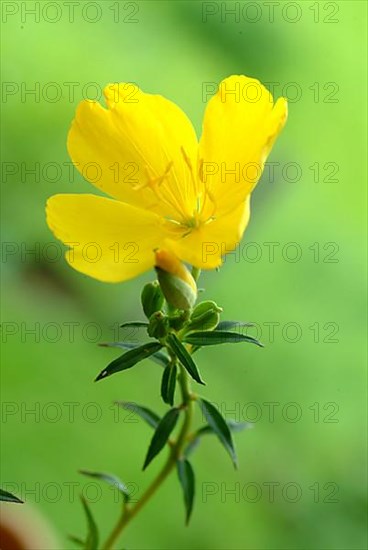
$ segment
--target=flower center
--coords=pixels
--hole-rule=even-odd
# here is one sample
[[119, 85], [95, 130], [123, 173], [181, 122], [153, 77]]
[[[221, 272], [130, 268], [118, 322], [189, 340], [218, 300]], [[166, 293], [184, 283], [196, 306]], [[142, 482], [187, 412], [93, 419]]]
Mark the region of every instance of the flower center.
[[[152, 208], [158, 209], [165, 219], [176, 233], [180, 232], [184, 237], [202, 225], [212, 222], [215, 218], [215, 202], [209, 189], [201, 177], [201, 170], [197, 175], [194, 170], [191, 161], [183, 147], [181, 147], [181, 153], [188, 169], [187, 177], [184, 182], [178, 180], [173, 167], [173, 162], [169, 162], [163, 174], [159, 177], [153, 178], [146, 167], [146, 173], [147, 179], [145, 184], [134, 188], [138, 191], [147, 186], [155, 195], [157, 202]], [[164, 209], [167, 209], [168, 215], [163, 214]]]
[[200, 177], [200, 172], [196, 175], [191, 161], [189, 157], [186, 153], [183, 147], [181, 147], [181, 152], [188, 169], [190, 177], [190, 181], [195, 198], [195, 204], [192, 205], [192, 210], [188, 210], [188, 206], [183, 200], [180, 210], [181, 219], [179, 220], [168, 217], [166, 219], [171, 222], [181, 226], [187, 230], [185, 235], [205, 224], [209, 223], [214, 220], [215, 204], [214, 200], [208, 188]]

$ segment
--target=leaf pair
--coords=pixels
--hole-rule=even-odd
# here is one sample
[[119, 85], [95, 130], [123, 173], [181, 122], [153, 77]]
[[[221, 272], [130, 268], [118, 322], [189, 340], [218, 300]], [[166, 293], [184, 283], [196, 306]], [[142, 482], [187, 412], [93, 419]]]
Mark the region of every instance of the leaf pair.
[[[168, 403], [172, 405], [177, 371], [173, 363], [165, 352], [161, 351], [163, 346], [158, 342], [152, 342], [142, 345], [130, 342], [119, 342], [113, 343], [101, 344], [107, 347], [116, 347], [130, 350], [110, 363], [97, 377], [94, 381], [98, 381], [115, 373], [131, 368], [139, 362], [147, 358], [150, 358], [165, 367], [161, 388], [161, 392], [164, 402]], [[168, 343], [173, 353], [178, 359], [194, 380], [203, 385], [204, 383], [201, 378], [197, 367], [190, 354], [174, 333], [171, 333], [168, 337]]]
[[[195, 476], [191, 465], [188, 460], [188, 456], [193, 450], [204, 434], [215, 434], [224, 446], [230, 455], [235, 467], [236, 465], [236, 455], [231, 433], [249, 427], [249, 423], [239, 423], [232, 421], [225, 421], [220, 412], [209, 402], [203, 399], [199, 399], [199, 404], [208, 424], [197, 431], [194, 437], [185, 450], [185, 457], [177, 461], [177, 470], [180, 483], [182, 488], [186, 510], [186, 523], [188, 523], [192, 512], [195, 494]], [[156, 413], [145, 407], [132, 402], [117, 402], [118, 405], [127, 410], [134, 412], [149, 424], [155, 431], [151, 441], [144, 465], [144, 470], [164, 447], [177, 423], [180, 410], [176, 408], [171, 409], [164, 417], [160, 418]]]
[[[201, 409], [209, 425], [198, 431], [202, 433], [215, 433], [230, 455], [232, 459], [234, 466], [237, 467], [237, 461], [235, 449], [230, 429], [239, 429], [239, 423], [234, 425], [226, 422], [218, 410], [211, 404], [211, 403], [201, 398], [199, 402]], [[177, 461], [177, 468], [179, 480], [182, 487], [186, 511], [186, 524], [188, 524], [193, 507], [195, 494], [195, 478], [193, 468], [186, 457]]]
[[[166, 444], [171, 433], [175, 427], [179, 416], [180, 410], [176, 408], [172, 409], [161, 419], [154, 413], [145, 407], [140, 406], [133, 403], [123, 402], [118, 404], [126, 409], [136, 412], [142, 418], [152, 427], [156, 429], [153, 436], [148, 451], [143, 468], [144, 470]], [[194, 472], [188, 460], [184, 458], [177, 461], [177, 470], [180, 483], [182, 487], [186, 511], [186, 523], [188, 524], [193, 507], [195, 491], [195, 481]]]
[[[83, 508], [86, 516], [88, 531], [86, 541], [74, 536], [69, 536], [70, 540], [77, 544], [86, 550], [98, 550], [99, 546], [99, 534], [98, 527], [95, 521], [92, 513], [87, 501], [84, 497], [81, 497]], [[109, 474], [84, 470], [80, 470], [80, 473], [89, 477], [96, 478], [107, 483], [108, 485], [112, 486], [122, 494], [124, 499], [124, 503], [129, 502], [130, 495], [124, 483], [117, 477]]]
[[137, 404], [132, 402], [117, 402], [118, 405], [126, 410], [130, 410], [138, 415], [150, 425], [155, 431], [151, 440], [143, 466], [143, 470], [145, 470], [152, 460], [156, 457], [166, 444], [171, 433], [175, 428], [181, 410], [175, 407], [171, 409], [161, 418], [155, 413], [146, 407]]
[[[164, 402], [172, 405], [174, 396], [177, 371], [168, 355], [162, 349], [163, 345], [159, 342], [149, 342], [142, 345], [132, 342], [117, 342], [113, 343], [100, 344], [107, 347], [115, 347], [130, 350], [113, 361], [96, 377], [95, 382], [116, 373], [131, 368], [144, 359], [150, 358], [164, 367], [165, 371], [162, 379], [161, 392]], [[183, 342], [191, 345], [196, 349], [203, 346], [209, 346], [227, 343], [239, 343], [243, 342], [252, 343], [258, 346], [264, 347], [256, 338], [227, 330], [239, 326], [251, 326], [251, 324], [232, 321], [225, 321], [220, 323], [214, 331], [201, 331], [191, 332], [185, 335]], [[200, 384], [204, 384], [196, 364], [191, 355], [175, 333], [170, 333], [167, 338], [167, 343], [173, 353], [194, 380]], [[143, 322], [131, 322], [121, 326], [148, 326]]]
[[[199, 402], [201, 409], [209, 425], [199, 430], [196, 434], [211, 433], [215, 433], [230, 455], [232, 459], [234, 466], [237, 467], [237, 461], [235, 449], [230, 430], [230, 426], [235, 428], [232, 424], [228, 424], [217, 409], [211, 403], [201, 398]], [[180, 483], [182, 487], [186, 512], [186, 525], [189, 522], [193, 507], [195, 494], [195, 477], [193, 469], [186, 457], [177, 461], [177, 470]], [[195, 439], [199, 440], [199, 436]], [[237, 423], [236, 427], [239, 427]]]

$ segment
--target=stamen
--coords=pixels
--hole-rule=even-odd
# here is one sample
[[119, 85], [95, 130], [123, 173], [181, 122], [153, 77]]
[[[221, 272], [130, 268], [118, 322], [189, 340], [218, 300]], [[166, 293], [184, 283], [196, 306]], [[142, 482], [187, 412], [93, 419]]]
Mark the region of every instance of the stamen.
[[181, 145], [181, 152], [183, 156], [185, 163], [186, 163], [190, 173], [193, 186], [194, 190], [196, 195], [198, 195], [197, 182], [195, 177], [194, 176], [194, 172], [193, 167], [191, 161], [189, 157], [186, 153], [183, 147]]
[[133, 186], [134, 191], [139, 191], [145, 188], [149, 187], [155, 195], [159, 203], [165, 203], [175, 210], [181, 215], [181, 212], [177, 205], [176, 205], [170, 201], [167, 196], [159, 191], [159, 188], [173, 166], [173, 162], [170, 162], [165, 170], [164, 174], [156, 178], [152, 178], [149, 173], [147, 165], [145, 166], [145, 170], [147, 181], [139, 185]]
[[[215, 220], [216, 203], [208, 185], [203, 182], [203, 159], [200, 160], [199, 175], [195, 174], [191, 160], [182, 146], [181, 153], [190, 173], [190, 181], [193, 187], [188, 191], [191, 197], [194, 190], [195, 194], [195, 203], [193, 212], [187, 211], [187, 207], [182, 194], [183, 189], [177, 188], [173, 185], [171, 179], [167, 183], [167, 185], [163, 185], [173, 167], [172, 160], [168, 163], [163, 174], [158, 177], [152, 177], [152, 171], [149, 166], [145, 166], [146, 181], [133, 187], [137, 192], [147, 187], [151, 190], [158, 202], [156, 206], [165, 205], [169, 208], [165, 220], [170, 224], [173, 231], [182, 233], [182, 237], [189, 235], [193, 230], [197, 229], [202, 225], [206, 225]], [[175, 177], [175, 173], [171, 173], [170, 179]], [[188, 180], [180, 183], [185, 186]]]
[[165, 217], [166, 221], [167, 221], [176, 225], [180, 226], [184, 225], [182, 223], [174, 219], [167, 217]]
[[203, 168], [204, 160], [202, 157], [199, 161], [199, 165], [198, 169], [199, 177], [202, 183], [204, 183], [203, 178]]

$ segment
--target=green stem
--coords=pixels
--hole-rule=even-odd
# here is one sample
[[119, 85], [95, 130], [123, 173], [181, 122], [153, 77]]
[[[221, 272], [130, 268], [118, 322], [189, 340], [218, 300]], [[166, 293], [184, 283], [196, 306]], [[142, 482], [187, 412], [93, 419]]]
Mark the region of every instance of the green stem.
[[192, 421], [194, 405], [190, 387], [190, 383], [189, 378], [184, 368], [180, 365], [179, 381], [182, 397], [182, 407], [185, 414], [184, 421], [177, 439], [173, 444], [168, 458], [161, 470], [136, 504], [130, 507], [129, 505], [125, 506], [122, 514], [113, 530], [103, 546], [103, 550], [111, 550], [124, 529], [139, 512], [151, 498], [162, 484], [174, 468], [178, 459], [180, 458], [188, 435], [190, 431]]

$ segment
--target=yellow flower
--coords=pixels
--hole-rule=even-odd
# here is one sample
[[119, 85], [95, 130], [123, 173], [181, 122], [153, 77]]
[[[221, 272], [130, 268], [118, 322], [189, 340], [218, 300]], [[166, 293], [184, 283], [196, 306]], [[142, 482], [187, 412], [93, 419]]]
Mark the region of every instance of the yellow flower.
[[86, 179], [111, 198], [88, 194], [61, 194], [51, 197], [47, 204], [47, 222], [56, 237], [69, 246], [66, 257], [71, 266], [79, 271], [102, 281], [117, 282], [132, 278], [155, 266], [155, 249], [166, 250], [198, 268], [212, 269], [220, 265], [222, 256], [234, 249], [241, 239], [249, 219], [250, 195], [260, 176], [268, 154], [287, 117], [287, 101], [281, 97], [274, 105], [272, 96], [259, 81], [243, 76], [232, 76], [221, 82], [217, 93], [209, 101], [205, 111], [202, 136], [198, 142], [193, 126], [184, 113], [173, 103], [159, 95], [146, 94], [132, 84], [111, 84], [104, 89], [107, 108], [94, 101], [83, 101], [79, 106], [68, 136], [68, 150], [73, 163]]

